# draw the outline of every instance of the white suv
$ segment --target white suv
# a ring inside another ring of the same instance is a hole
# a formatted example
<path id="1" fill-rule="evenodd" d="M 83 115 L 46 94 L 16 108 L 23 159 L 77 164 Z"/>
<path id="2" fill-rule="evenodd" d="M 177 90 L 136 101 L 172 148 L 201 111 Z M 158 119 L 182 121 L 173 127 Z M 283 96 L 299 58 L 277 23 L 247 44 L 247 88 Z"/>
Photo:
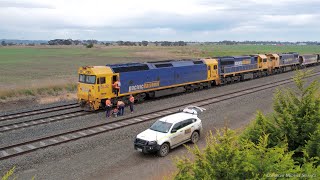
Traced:
<path id="1" fill-rule="evenodd" d="M 139 151 L 144 153 L 153 152 L 158 152 L 158 155 L 164 157 L 169 153 L 169 150 L 174 148 L 189 141 L 195 143 L 199 140 L 202 129 L 202 123 L 197 115 L 206 109 L 194 106 L 188 106 L 181 112 L 171 115 L 162 118 L 158 120 L 148 129 L 137 135 L 137 136 L 134 142 L 134 148 Z"/>

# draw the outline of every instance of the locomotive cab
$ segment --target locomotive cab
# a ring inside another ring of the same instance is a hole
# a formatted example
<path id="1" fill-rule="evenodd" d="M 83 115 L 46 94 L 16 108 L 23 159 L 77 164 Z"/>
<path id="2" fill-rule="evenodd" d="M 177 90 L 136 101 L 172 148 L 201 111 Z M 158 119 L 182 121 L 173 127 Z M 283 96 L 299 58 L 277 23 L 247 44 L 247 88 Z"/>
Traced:
<path id="1" fill-rule="evenodd" d="M 267 57 L 269 62 L 271 63 L 272 70 L 273 72 L 277 72 L 279 67 L 279 59 L 280 59 L 279 55 L 275 54 L 266 54 Z"/>
<path id="2" fill-rule="evenodd" d="M 109 68 L 105 66 L 92 66 L 88 67 L 80 67 L 78 71 L 79 76 L 78 87 L 78 94 L 77 94 L 80 105 L 83 108 L 90 111 L 99 109 L 100 107 L 104 107 L 104 103 L 106 99 L 106 98 L 110 98 L 114 97 L 114 95 L 112 85 L 113 79 L 115 78 L 113 73 L 110 68 Z"/>

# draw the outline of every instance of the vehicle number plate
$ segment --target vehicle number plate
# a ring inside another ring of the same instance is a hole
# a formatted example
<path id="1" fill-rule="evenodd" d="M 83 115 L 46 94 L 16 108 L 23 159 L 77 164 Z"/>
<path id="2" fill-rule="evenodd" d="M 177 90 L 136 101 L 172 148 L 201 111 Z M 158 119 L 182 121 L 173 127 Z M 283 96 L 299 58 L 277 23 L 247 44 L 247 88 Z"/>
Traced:
<path id="1" fill-rule="evenodd" d="M 136 149 L 140 152 L 142 152 L 142 149 L 138 148 Z"/>

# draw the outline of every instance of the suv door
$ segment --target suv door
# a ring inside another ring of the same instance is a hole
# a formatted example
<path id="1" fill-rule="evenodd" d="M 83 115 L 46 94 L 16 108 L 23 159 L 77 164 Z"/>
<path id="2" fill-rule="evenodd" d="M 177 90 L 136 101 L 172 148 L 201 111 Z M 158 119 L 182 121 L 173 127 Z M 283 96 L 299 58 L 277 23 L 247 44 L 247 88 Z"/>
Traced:
<path id="1" fill-rule="evenodd" d="M 179 123 L 176 123 L 173 127 L 171 131 L 171 146 L 174 146 L 178 144 L 183 141 L 184 137 L 184 133 L 181 129 L 182 122 L 181 124 L 181 122 L 177 122 Z M 176 132 L 172 132 L 174 131 L 176 130 Z"/>
<path id="2" fill-rule="evenodd" d="M 182 123 L 183 133 L 184 134 L 183 137 L 182 141 L 184 141 L 190 138 L 192 133 L 194 130 L 194 122 L 196 122 L 196 119 L 188 119 L 181 122 Z"/>

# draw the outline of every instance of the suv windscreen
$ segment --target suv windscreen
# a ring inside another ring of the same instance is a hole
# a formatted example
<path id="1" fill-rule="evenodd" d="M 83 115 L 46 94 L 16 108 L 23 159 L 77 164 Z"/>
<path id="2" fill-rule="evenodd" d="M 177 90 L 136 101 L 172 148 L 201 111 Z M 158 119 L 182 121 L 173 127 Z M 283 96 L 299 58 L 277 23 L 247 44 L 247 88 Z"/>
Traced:
<path id="1" fill-rule="evenodd" d="M 169 132 L 170 129 L 172 125 L 172 123 L 169 123 L 161 121 L 157 120 L 159 121 L 157 121 L 149 128 L 152 130 L 165 133 Z"/>

